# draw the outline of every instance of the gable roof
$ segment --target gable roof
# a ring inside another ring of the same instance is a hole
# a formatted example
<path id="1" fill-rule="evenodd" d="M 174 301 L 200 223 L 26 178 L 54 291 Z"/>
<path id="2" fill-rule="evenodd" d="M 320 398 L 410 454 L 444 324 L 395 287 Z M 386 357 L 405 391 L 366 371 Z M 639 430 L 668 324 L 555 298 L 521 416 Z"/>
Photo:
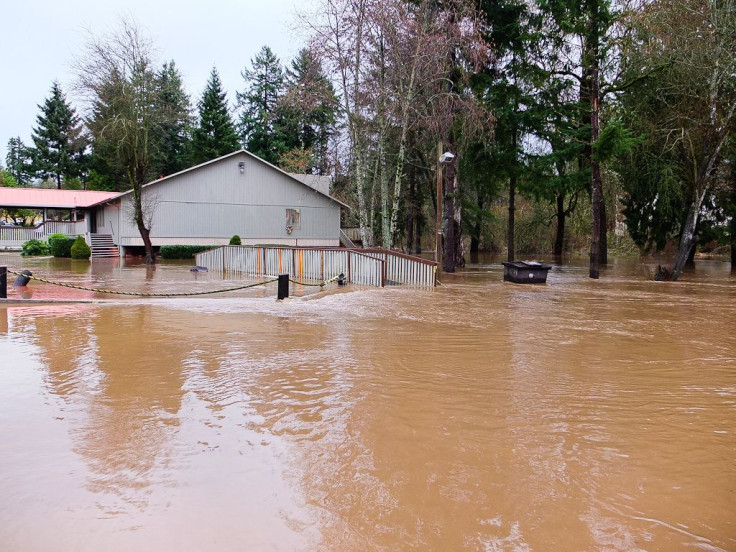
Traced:
<path id="1" fill-rule="evenodd" d="M 318 190 L 324 194 L 329 195 L 329 191 L 333 180 L 333 176 L 325 175 L 304 174 L 298 173 L 286 173 L 290 176 L 309 186 L 314 189 Z"/>
<path id="2" fill-rule="evenodd" d="M 248 156 L 269 167 L 296 182 L 300 185 L 305 186 L 311 190 L 323 196 L 345 208 L 350 210 L 350 206 L 332 197 L 323 191 L 313 187 L 302 181 L 294 175 L 288 173 L 244 149 L 240 149 L 228 154 L 175 173 L 158 179 L 143 185 L 144 188 L 163 182 L 183 174 L 197 170 L 208 165 L 213 164 L 228 158 L 243 154 Z M 124 196 L 132 193 L 132 189 L 119 194 L 112 198 L 101 200 L 97 204 L 107 203 L 111 199 L 116 200 Z"/>
<path id="3" fill-rule="evenodd" d="M 16 188 L 0 187 L 0 206 L 4 207 L 68 209 L 85 208 L 103 202 L 120 195 L 119 192 L 109 192 L 78 190 L 66 190 L 31 188 Z"/>

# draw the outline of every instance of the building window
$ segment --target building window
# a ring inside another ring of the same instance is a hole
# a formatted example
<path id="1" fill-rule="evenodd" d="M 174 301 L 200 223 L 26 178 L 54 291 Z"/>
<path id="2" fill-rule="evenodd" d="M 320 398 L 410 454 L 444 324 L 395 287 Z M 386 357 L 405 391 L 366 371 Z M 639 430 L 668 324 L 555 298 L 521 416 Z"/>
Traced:
<path id="1" fill-rule="evenodd" d="M 296 209 L 286 209 L 286 230 L 289 235 L 295 230 L 300 228 L 300 210 Z"/>

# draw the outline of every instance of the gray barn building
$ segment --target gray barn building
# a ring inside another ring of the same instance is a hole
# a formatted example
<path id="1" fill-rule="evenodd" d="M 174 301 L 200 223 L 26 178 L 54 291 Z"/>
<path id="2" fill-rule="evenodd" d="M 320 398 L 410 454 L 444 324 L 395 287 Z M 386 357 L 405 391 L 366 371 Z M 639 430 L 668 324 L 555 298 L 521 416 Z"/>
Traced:
<path id="1" fill-rule="evenodd" d="M 241 150 L 152 182 L 143 186 L 143 203 L 151 222 L 151 239 L 154 246 L 171 245 L 226 245 L 234 234 L 240 235 L 243 245 L 273 245 L 330 247 L 340 245 L 340 211 L 345 205 L 329 196 L 325 179 L 287 173 L 244 150 Z M 143 247 L 143 241 L 131 217 L 132 195 L 130 191 L 92 206 L 88 212 L 90 239 L 95 243 L 95 237 L 104 236 L 123 251 L 128 247 Z"/>

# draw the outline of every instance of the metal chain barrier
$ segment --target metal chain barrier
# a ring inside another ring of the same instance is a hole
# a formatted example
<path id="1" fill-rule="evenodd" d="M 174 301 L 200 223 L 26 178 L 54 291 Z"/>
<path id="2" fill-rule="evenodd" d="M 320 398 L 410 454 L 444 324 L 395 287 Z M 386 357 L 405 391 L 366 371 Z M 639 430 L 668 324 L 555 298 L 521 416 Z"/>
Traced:
<path id="1" fill-rule="evenodd" d="M 327 284 L 338 280 L 340 277 L 339 275 L 330 279 L 317 284 L 313 283 L 309 283 L 294 279 L 290 277 L 289 279 L 291 283 L 292 283 L 304 286 L 313 287 L 323 287 Z"/>
<path id="2" fill-rule="evenodd" d="M 131 292 L 87 287 L 49 280 L 47 279 L 25 274 L 8 268 L 6 272 L 19 276 L 23 276 L 29 279 L 45 283 L 68 288 L 98 293 L 109 294 L 144 297 L 176 297 L 195 296 L 222 293 L 250 288 L 268 284 L 278 281 L 275 279 L 224 289 L 200 292 L 178 293 L 153 293 Z"/>

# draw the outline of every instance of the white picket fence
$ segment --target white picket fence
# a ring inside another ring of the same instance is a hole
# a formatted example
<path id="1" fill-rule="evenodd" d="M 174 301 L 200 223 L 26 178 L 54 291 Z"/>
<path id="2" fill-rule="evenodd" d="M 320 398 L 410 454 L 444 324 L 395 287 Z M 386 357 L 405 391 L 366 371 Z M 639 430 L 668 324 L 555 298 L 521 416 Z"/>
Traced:
<path id="1" fill-rule="evenodd" d="M 357 250 L 341 248 L 300 248 L 278 247 L 226 246 L 196 254 L 196 265 L 207 267 L 211 271 L 227 272 L 257 277 L 275 277 L 279 274 L 288 273 L 292 278 L 322 282 L 344 274 L 348 282 L 362 285 L 382 287 L 388 284 L 400 284 L 413 286 L 430 287 L 435 285 L 436 264 L 431 261 L 383 250 Z"/>

